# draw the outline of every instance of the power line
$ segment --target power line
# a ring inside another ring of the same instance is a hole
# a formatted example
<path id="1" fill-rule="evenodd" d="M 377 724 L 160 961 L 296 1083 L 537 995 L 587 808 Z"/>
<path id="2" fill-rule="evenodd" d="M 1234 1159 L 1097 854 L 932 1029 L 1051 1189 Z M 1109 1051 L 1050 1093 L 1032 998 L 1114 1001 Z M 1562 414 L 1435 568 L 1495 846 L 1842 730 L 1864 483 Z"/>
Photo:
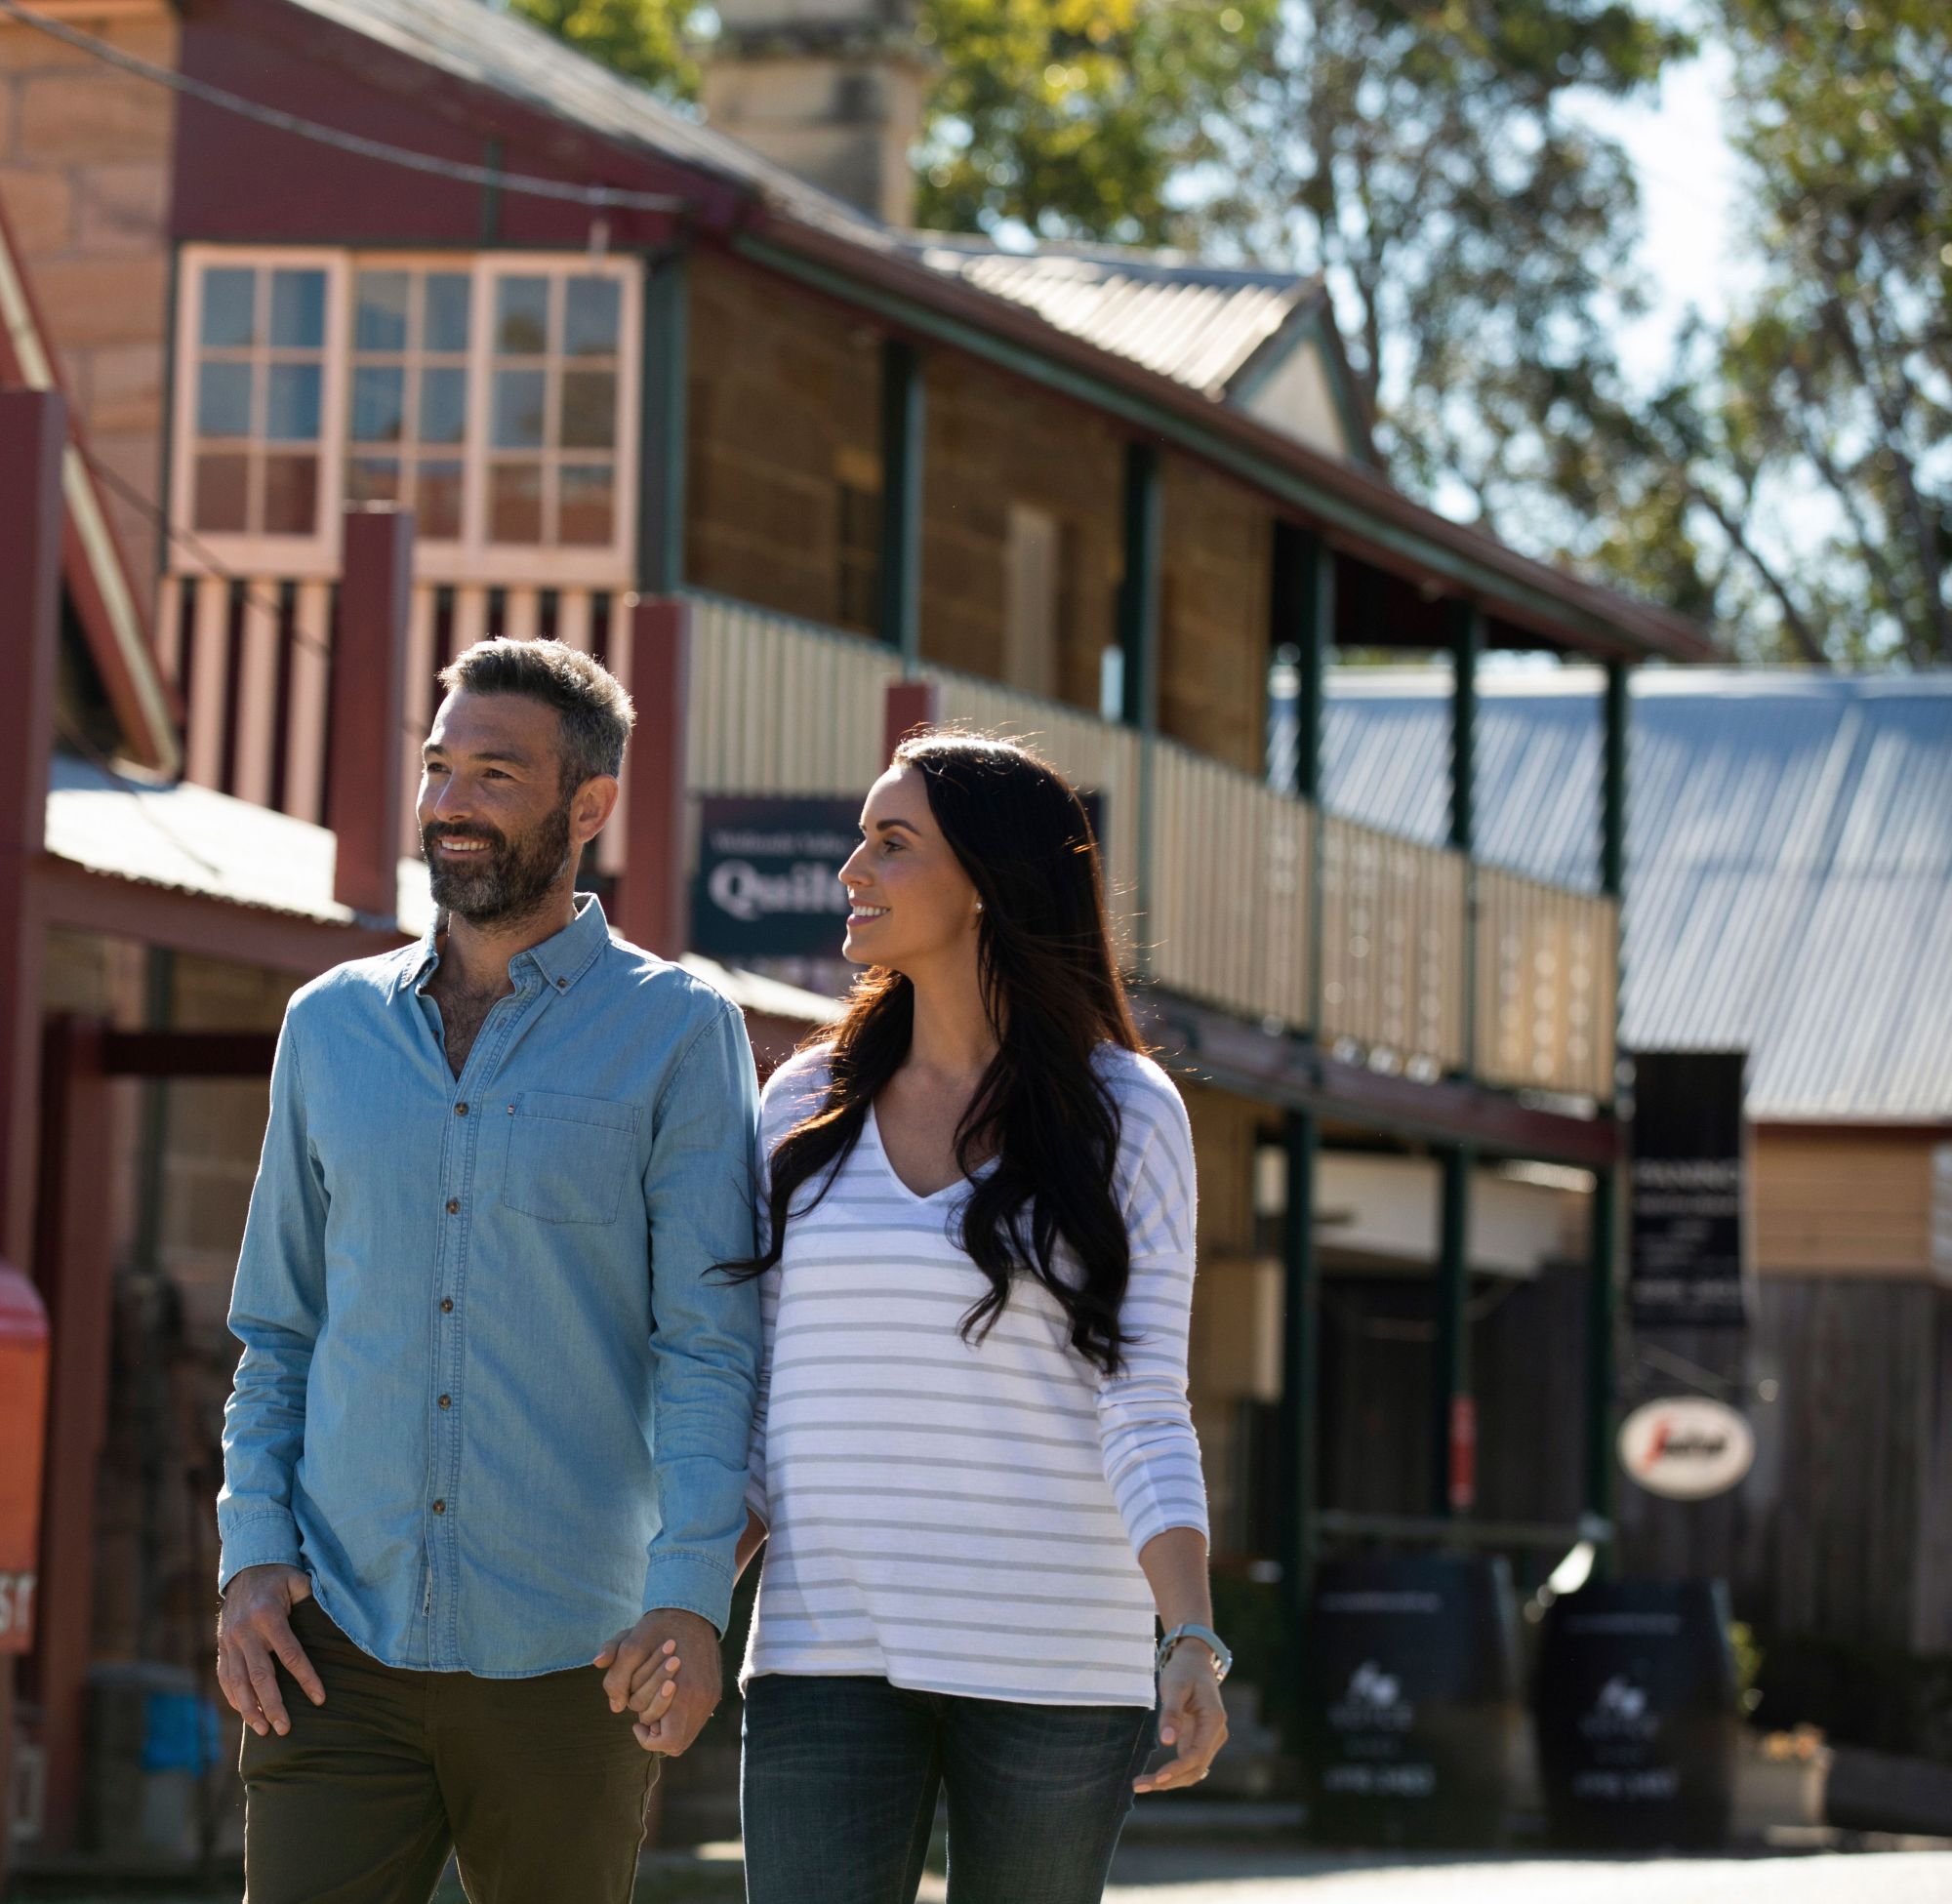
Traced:
<path id="1" fill-rule="evenodd" d="M 254 122 L 352 154 L 421 173 L 511 193 L 584 205 L 595 210 L 638 210 L 684 215 L 688 201 L 675 195 L 578 184 L 442 158 L 340 130 L 259 102 L 139 58 L 13 0 L 0 0 L 0 14 L 130 74 Z"/>

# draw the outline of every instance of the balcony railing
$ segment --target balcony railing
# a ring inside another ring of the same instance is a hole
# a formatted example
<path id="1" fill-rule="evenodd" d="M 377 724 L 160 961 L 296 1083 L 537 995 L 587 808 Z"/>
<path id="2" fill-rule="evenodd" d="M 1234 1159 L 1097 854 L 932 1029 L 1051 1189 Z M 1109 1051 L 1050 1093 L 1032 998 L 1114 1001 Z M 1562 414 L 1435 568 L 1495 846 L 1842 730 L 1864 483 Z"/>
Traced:
<path id="1" fill-rule="evenodd" d="M 1618 915 L 1612 901 L 1552 887 L 1316 810 L 1193 749 L 960 671 L 928 667 L 943 716 L 1032 743 L 1081 789 L 1098 792 L 1109 902 L 1131 973 L 1191 998 L 1297 1031 L 1316 1025 L 1316 945 L 1321 962 L 1318 1035 L 1385 1068 L 1430 1078 L 1462 1071 L 1512 1087 L 1610 1099 Z M 900 669 L 885 647 L 718 597 L 693 595 L 692 790 L 862 792 L 882 768 L 882 692 Z"/>
<path id="2" fill-rule="evenodd" d="M 1411 841 L 1332 815 L 1322 821 L 1322 879 L 1323 911 L 1322 1033 L 1324 1041 L 1342 1039 L 1401 1059 L 1405 1070 L 1432 1075 L 1461 1070 L 1466 1064 L 1467 895 L 1469 864 L 1463 854 Z"/>
<path id="3" fill-rule="evenodd" d="M 1475 1074 L 1490 1082 L 1611 1100 L 1616 1063 L 1618 903 L 1548 885 L 1504 870 L 1481 866 L 1476 872 L 1478 895 L 1476 1050 Z"/>
<path id="4" fill-rule="evenodd" d="M 1507 1087 L 1609 1099 L 1613 1090 L 1618 918 L 1613 901 L 1556 888 L 1318 811 L 1188 748 L 958 670 L 927 667 L 944 716 L 1033 742 L 1079 787 L 1099 793 L 1109 903 L 1129 971 L 1177 994 L 1349 1046 L 1368 1063 L 1423 1077 L 1465 1072 Z M 696 594 L 687 728 L 690 792 L 862 793 L 883 767 L 884 692 L 901 668 L 884 646 L 719 596 Z M 322 819 L 331 607 L 329 583 L 185 576 L 170 580 L 160 620 L 165 662 L 186 685 L 188 778 L 305 818 Z M 481 634 L 550 635 L 599 655 L 630 687 L 630 650 L 615 598 L 567 590 L 451 587 L 416 587 L 407 637 L 409 695 L 401 766 L 411 789 L 442 662 Z M 615 874 L 626 865 L 622 811 L 599 840 L 599 868 Z M 401 851 L 416 850 L 409 795 Z"/>

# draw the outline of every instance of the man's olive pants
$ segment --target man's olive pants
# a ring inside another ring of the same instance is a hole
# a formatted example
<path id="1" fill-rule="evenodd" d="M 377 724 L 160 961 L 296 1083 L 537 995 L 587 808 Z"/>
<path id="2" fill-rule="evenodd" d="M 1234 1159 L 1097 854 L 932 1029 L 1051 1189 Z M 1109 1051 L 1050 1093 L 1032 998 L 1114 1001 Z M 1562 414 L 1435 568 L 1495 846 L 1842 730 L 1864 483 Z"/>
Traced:
<path id="1" fill-rule="evenodd" d="M 426 1904 L 453 1849 L 470 1904 L 629 1904 L 643 1835 L 645 1804 L 659 1761 L 636 1744 L 630 1712 L 615 1716 L 591 1666 L 526 1680 L 498 1680 L 390 1668 L 361 1652 L 309 1598 L 293 1608 L 292 1627 L 323 1682 L 327 1703 L 315 1708 L 281 1666 L 276 1670 L 292 1726 L 286 1737 L 245 1732 L 240 1762 L 246 1793 L 246 1904 Z"/>

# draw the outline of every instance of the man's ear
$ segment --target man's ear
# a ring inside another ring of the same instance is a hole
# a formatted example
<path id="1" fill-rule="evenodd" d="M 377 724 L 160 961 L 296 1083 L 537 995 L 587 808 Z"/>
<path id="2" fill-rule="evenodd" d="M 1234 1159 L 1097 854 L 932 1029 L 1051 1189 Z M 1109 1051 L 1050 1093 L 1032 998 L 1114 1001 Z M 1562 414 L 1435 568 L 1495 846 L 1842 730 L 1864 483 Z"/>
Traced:
<path id="1" fill-rule="evenodd" d="M 578 790 L 571 803 L 571 830 L 574 840 L 580 848 L 598 834 L 613 816 L 621 796 L 620 781 L 614 776 L 600 774 L 585 782 Z"/>

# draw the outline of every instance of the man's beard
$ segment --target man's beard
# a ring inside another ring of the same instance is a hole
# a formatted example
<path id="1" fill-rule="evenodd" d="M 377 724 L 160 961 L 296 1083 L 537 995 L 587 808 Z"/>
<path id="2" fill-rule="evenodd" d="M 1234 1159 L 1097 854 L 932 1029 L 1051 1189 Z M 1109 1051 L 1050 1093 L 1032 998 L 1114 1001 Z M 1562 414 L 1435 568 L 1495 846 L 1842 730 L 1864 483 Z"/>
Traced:
<path id="1" fill-rule="evenodd" d="M 569 803 L 566 799 L 515 843 L 499 832 L 480 826 L 454 827 L 428 823 L 420 830 L 423 854 L 429 867 L 431 896 L 436 905 L 475 925 L 506 924 L 538 912 L 568 868 L 572 857 Z M 484 851 L 463 862 L 438 856 L 436 843 L 441 836 L 484 841 Z"/>

